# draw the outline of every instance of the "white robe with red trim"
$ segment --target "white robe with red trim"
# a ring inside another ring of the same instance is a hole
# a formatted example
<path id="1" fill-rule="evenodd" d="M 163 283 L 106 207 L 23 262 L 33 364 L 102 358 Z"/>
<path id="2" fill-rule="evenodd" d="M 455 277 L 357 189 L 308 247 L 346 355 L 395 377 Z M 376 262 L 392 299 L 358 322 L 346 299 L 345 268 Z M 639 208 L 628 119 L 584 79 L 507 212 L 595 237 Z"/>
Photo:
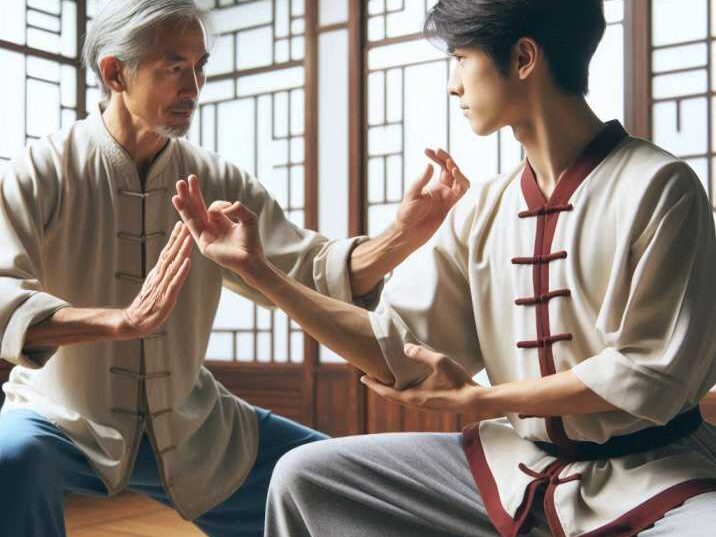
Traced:
<path id="1" fill-rule="evenodd" d="M 545 513 L 556 536 L 632 535 L 654 523 L 663 514 L 696 494 L 716 489 L 716 428 L 703 424 L 683 438 L 652 450 L 644 445 L 637 453 L 583 462 L 550 456 L 533 442 L 547 442 L 567 453 L 576 442 L 604 443 L 613 438 L 663 426 L 696 406 L 716 381 L 716 239 L 711 207 L 704 189 L 693 171 L 683 162 L 643 140 L 629 137 L 618 122 L 611 122 L 562 177 L 549 201 L 544 198 L 528 163 L 475 189 L 457 206 L 433 240 L 403 264 L 388 283 L 377 311 L 370 314 L 371 326 L 400 389 L 423 376 L 424 368 L 402 354 L 404 342 L 418 343 L 457 360 L 472 375 L 485 368 L 492 385 L 543 376 L 571 369 L 590 389 L 620 410 L 596 414 L 543 418 L 517 417 L 474 424 L 465 431 L 465 451 L 492 521 L 503 536 L 517 535 L 526 522 L 535 487 L 546 486 Z"/>

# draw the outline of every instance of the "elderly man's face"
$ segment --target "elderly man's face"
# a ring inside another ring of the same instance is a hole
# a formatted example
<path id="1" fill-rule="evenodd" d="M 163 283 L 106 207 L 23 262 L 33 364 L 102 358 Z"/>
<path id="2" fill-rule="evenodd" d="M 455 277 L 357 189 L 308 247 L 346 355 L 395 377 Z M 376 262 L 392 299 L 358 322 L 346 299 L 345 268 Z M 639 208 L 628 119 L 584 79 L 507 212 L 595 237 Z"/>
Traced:
<path id="1" fill-rule="evenodd" d="M 196 107 L 199 94 L 205 82 L 204 68 L 209 56 L 204 29 L 197 20 L 186 24 L 168 24 L 159 28 L 153 45 L 148 52 L 134 75 L 127 80 L 127 91 L 125 95 L 125 103 L 131 114 L 157 133 L 171 137 L 183 136 L 190 128 L 193 112 Z"/>

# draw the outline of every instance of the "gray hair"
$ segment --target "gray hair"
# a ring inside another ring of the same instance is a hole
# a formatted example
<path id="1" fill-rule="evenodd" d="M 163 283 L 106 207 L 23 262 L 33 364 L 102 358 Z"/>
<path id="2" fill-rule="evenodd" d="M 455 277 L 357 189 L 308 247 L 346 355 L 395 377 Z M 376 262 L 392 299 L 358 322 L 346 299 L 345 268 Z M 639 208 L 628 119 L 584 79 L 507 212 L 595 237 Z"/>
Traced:
<path id="1" fill-rule="evenodd" d="M 208 11 L 198 6 L 194 0 L 107 0 L 89 25 L 82 53 L 85 67 L 93 70 L 105 101 L 110 97 L 110 91 L 102 79 L 99 65 L 102 59 L 111 56 L 118 58 L 131 72 L 136 71 L 143 59 L 146 52 L 153 42 L 154 30 L 163 23 L 197 20 L 202 24 L 208 37 L 209 17 Z"/>

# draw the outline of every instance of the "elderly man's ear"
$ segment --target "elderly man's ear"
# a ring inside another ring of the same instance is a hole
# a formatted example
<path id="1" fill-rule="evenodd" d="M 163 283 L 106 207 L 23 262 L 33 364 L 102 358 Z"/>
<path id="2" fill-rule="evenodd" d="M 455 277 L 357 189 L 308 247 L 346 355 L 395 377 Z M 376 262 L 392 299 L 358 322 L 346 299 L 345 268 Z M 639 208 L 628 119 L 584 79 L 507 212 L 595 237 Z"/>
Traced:
<path id="1" fill-rule="evenodd" d="M 124 70 L 124 65 L 115 57 L 109 56 L 104 58 L 100 62 L 100 71 L 105 84 L 113 91 L 119 93 L 127 90 L 126 83 L 125 84 L 126 76 Z"/>

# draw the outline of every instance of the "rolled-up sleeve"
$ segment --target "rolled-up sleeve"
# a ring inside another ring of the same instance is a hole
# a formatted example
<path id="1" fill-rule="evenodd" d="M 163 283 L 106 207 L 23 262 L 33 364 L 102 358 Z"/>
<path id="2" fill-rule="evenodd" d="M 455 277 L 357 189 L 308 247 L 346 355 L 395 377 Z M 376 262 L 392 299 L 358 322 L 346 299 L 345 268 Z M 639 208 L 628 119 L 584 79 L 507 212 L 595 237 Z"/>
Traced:
<path id="1" fill-rule="evenodd" d="M 3 168 L 0 179 L 0 359 L 30 368 L 41 368 L 55 352 L 57 348 L 25 348 L 26 333 L 30 327 L 47 319 L 60 309 L 71 305 L 65 301 L 46 292 L 42 284 L 43 263 L 41 251 L 45 228 L 57 199 L 56 178 L 48 178 L 43 174 L 52 175 L 51 171 L 42 166 L 36 166 L 32 149 L 28 149 L 24 157 Z"/>
<path id="2" fill-rule="evenodd" d="M 598 329 L 607 344 L 603 350 L 574 367 L 573 371 L 586 386 L 611 404 L 635 416 L 663 425 L 681 412 L 695 405 L 716 381 L 716 280 L 713 276 L 716 265 L 716 236 L 709 202 L 700 185 L 685 164 L 668 170 L 658 201 L 645 204 L 651 215 L 649 224 L 630 246 L 629 255 L 622 256 L 624 265 L 616 268 L 598 319 Z"/>
<path id="3" fill-rule="evenodd" d="M 369 294 L 361 297 L 354 297 L 352 292 L 349 261 L 354 248 L 369 237 L 361 236 L 348 239 L 330 240 L 322 234 L 299 227 L 290 221 L 278 203 L 257 180 L 235 168 L 231 167 L 228 172 L 233 178 L 230 184 L 241 187 L 222 194 L 225 199 L 238 199 L 257 215 L 260 239 L 267 259 L 282 272 L 305 285 L 325 295 L 363 307 L 374 307 L 383 285 L 380 281 Z M 270 301 L 245 283 L 240 277 L 229 271 L 224 271 L 224 280 L 227 287 L 260 304 L 271 307 Z"/>

